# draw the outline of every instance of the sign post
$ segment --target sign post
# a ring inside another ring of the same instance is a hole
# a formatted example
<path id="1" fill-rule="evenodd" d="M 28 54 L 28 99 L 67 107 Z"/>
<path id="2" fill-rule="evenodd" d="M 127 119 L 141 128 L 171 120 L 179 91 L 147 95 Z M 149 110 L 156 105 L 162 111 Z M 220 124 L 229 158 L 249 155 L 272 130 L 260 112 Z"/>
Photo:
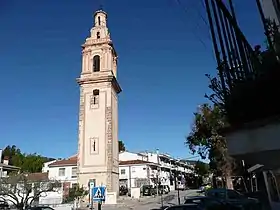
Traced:
<path id="1" fill-rule="evenodd" d="M 93 203 L 92 198 L 93 194 L 92 196 L 92 190 L 95 186 L 95 180 L 94 179 L 90 179 L 88 183 L 88 186 L 90 190 L 88 191 L 90 192 L 89 195 L 89 204 L 91 209 L 93 209 Z"/>
<path id="2" fill-rule="evenodd" d="M 102 202 L 106 201 L 105 200 L 105 187 L 94 187 L 92 190 L 92 201 L 94 202 L 98 202 L 98 210 L 101 210 Z"/>

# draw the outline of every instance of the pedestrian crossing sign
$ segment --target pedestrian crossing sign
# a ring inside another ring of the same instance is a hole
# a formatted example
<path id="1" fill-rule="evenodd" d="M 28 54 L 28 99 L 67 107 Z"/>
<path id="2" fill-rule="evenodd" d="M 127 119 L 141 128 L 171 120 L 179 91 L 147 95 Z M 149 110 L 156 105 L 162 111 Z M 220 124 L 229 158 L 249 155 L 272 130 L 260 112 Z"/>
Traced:
<path id="1" fill-rule="evenodd" d="M 93 201 L 97 202 L 101 201 L 105 201 L 105 187 L 96 187 L 92 188 L 92 197 Z"/>

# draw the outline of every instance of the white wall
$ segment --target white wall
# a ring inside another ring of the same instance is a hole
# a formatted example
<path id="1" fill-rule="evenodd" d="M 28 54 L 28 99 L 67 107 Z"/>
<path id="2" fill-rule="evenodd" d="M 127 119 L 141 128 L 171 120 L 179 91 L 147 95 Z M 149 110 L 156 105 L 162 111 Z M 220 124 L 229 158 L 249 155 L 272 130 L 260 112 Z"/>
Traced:
<path id="1" fill-rule="evenodd" d="M 160 174 L 160 180 L 162 185 L 166 185 L 170 186 L 170 172 L 168 171 L 161 171 Z"/>
<path id="2" fill-rule="evenodd" d="M 50 192 L 42 193 L 39 199 L 39 204 L 42 204 L 41 201 L 45 199 L 52 203 L 53 204 L 58 204 L 62 202 L 62 196 L 63 192 L 62 187 L 59 187 L 59 188 L 54 191 L 56 192 Z M 18 192 L 14 194 L 18 199 L 20 202 L 21 197 L 25 197 L 26 195 L 25 190 L 23 187 L 21 190 L 20 185 L 18 185 L 17 188 Z M 0 196 L 0 198 L 2 198 L 8 202 L 10 204 L 8 205 L 13 205 L 13 202 L 10 200 L 13 200 L 16 204 L 15 200 L 8 196 Z M 32 198 L 34 192 L 32 191 L 28 197 Z M 33 190 L 36 188 L 32 188 Z M 41 190 L 45 190 L 45 188 Z M 30 198 L 29 203 L 31 200 Z M 47 204 L 46 201 L 45 204 Z"/>
<path id="3" fill-rule="evenodd" d="M 56 166 L 52 167 L 53 166 L 49 167 L 48 169 L 46 168 L 44 169 L 47 169 L 49 173 L 49 179 L 53 179 L 58 180 L 64 182 L 70 182 L 71 184 L 76 183 L 77 183 L 77 175 L 76 177 L 72 177 L 72 168 L 78 167 L 76 166 L 68 166 L 60 167 Z M 65 168 L 65 176 L 59 176 L 59 169 L 61 168 Z"/>
<path id="4" fill-rule="evenodd" d="M 51 161 L 44 163 L 42 168 L 42 172 L 45 173 L 49 171 L 49 164 L 56 162 L 58 160 L 55 160 Z"/>
<path id="5" fill-rule="evenodd" d="M 148 170 L 152 171 L 151 170 L 150 166 L 143 164 L 139 165 L 131 165 L 119 166 L 119 178 L 120 180 L 125 179 L 127 179 L 127 186 L 128 188 L 132 187 L 136 187 L 135 182 L 136 179 L 148 179 Z"/>
<path id="6" fill-rule="evenodd" d="M 143 155 L 142 155 L 135 153 L 124 151 L 126 152 L 120 152 L 119 155 L 119 161 L 137 160 L 140 160 L 147 161 L 147 157 L 146 157 Z"/>
<path id="7" fill-rule="evenodd" d="M 158 154 L 156 153 L 149 153 L 147 154 L 148 156 L 148 161 L 151 162 L 155 163 L 156 164 L 160 164 Z"/>
<path id="8" fill-rule="evenodd" d="M 231 133 L 226 136 L 229 153 L 231 155 L 240 155 L 250 153 L 255 153 L 264 151 L 275 150 L 280 149 L 280 143 L 279 139 L 280 133 L 280 124 L 271 124 L 254 129 L 241 130 L 236 132 Z"/>
<path id="9" fill-rule="evenodd" d="M 39 198 L 39 204 L 44 205 L 48 205 L 61 204 L 63 200 L 63 194 L 62 189 L 61 191 L 53 192 L 48 192 L 44 194 L 44 195 Z"/>

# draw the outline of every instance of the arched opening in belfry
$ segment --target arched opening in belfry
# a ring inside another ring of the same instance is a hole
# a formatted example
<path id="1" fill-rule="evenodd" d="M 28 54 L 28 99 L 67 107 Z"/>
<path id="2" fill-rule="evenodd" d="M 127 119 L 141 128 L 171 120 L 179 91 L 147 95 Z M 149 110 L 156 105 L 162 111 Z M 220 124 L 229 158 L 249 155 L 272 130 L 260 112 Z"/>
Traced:
<path id="1" fill-rule="evenodd" d="M 99 15 L 98 17 L 98 24 L 100 27 L 101 24 L 101 20 Z"/>
<path id="2" fill-rule="evenodd" d="M 100 32 L 96 32 L 98 33 L 96 35 L 98 40 L 100 37 Z"/>
<path id="3" fill-rule="evenodd" d="M 99 55 L 95 55 L 93 58 L 93 71 L 96 72 L 100 71 L 100 56 Z"/>

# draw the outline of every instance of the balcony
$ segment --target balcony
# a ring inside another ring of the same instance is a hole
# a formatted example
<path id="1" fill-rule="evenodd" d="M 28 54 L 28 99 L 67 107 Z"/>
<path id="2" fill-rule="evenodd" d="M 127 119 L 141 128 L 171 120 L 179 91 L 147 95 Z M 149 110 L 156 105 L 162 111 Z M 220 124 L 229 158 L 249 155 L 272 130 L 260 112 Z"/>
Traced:
<path id="1" fill-rule="evenodd" d="M 4 159 L 4 163 L 0 163 L 0 178 L 5 177 L 9 176 L 8 175 L 8 172 L 17 171 L 21 168 L 15 166 L 9 165 L 8 165 L 7 161 L 6 163 Z"/>
<path id="2" fill-rule="evenodd" d="M 163 162 L 161 161 L 160 163 L 161 167 L 169 169 L 171 169 L 171 164 L 169 163 Z"/>
<path id="3" fill-rule="evenodd" d="M 228 120 L 230 127 L 224 131 L 227 138 L 229 153 L 236 158 L 245 159 L 252 164 L 261 163 L 274 167 L 270 160 L 280 157 L 280 144 L 277 137 L 280 136 L 280 110 L 278 104 L 278 96 L 280 93 L 280 64 L 278 60 L 280 54 L 278 53 L 276 44 L 277 40 L 270 38 L 275 36 L 271 26 L 265 25 L 264 29 L 267 36 L 269 48 L 261 52 L 259 45 L 253 49 L 240 29 L 237 23 L 232 2 L 233 1 L 229 1 L 229 10 L 221 0 L 205 0 L 205 4 L 209 22 L 213 45 L 217 63 L 218 76 L 211 79 L 211 87 L 214 91 L 213 95 L 209 97 L 213 102 L 219 105 L 224 112 Z"/>

